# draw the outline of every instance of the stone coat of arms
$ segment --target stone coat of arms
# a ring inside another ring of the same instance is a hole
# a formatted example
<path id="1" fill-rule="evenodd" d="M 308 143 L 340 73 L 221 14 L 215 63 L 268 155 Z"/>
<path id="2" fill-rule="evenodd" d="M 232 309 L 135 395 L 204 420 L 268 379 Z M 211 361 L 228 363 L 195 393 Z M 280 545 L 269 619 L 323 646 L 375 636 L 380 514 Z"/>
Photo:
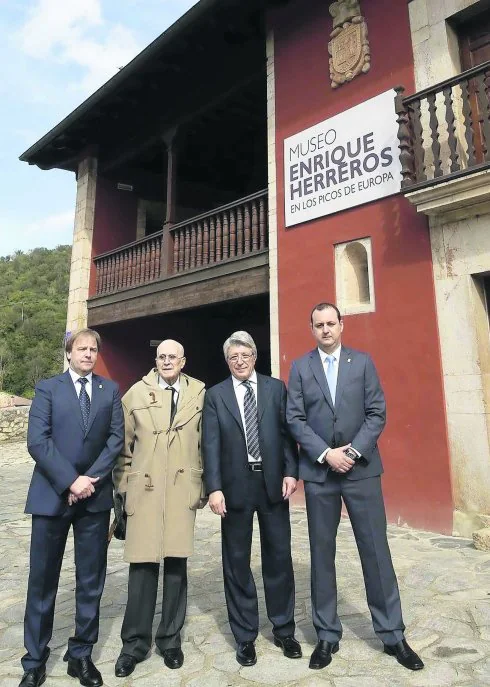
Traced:
<path id="1" fill-rule="evenodd" d="M 333 19 L 333 28 L 328 45 L 329 55 L 330 75 L 332 88 L 336 88 L 342 84 L 353 79 L 358 75 L 370 70 L 370 52 L 367 27 L 366 21 L 362 15 L 359 0 L 338 0 L 330 5 L 329 11 Z"/>

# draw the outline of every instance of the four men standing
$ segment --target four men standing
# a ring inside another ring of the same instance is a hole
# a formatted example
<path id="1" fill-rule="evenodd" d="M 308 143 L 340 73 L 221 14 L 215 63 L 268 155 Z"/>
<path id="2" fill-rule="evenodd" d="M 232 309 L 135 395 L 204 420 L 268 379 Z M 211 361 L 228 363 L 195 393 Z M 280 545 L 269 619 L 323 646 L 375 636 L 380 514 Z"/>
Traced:
<path id="1" fill-rule="evenodd" d="M 294 581 L 288 499 L 296 489 L 298 474 L 296 441 L 299 446 L 299 477 L 304 480 L 311 552 L 312 613 L 319 641 L 310 659 L 310 668 L 324 668 L 338 649 L 343 630 L 338 616 L 335 571 L 335 542 L 343 501 L 347 507 L 361 558 L 368 602 L 375 630 L 388 653 L 410 670 L 423 669 L 423 663 L 406 643 L 397 583 L 386 537 L 386 522 L 380 479 L 382 468 L 377 442 L 385 423 L 385 400 L 378 376 L 369 355 L 341 346 L 343 323 L 336 305 L 322 302 L 311 311 L 311 329 L 318 347 L 292 364 L 288 393 L 282 381 L 256 373 L 257 349 L 248 332 L 234 332 L 222 347 L 231 376 L 205 393 L 203 383 L 182 373 L 185 362 L 183 346 L 174 340 L 163 341 L 157 349 L 156 368 L 132 387 L 123 398 L 125 433 L 117 385 L 92 373 L 100 345 L 98 333 L 84 329 L 67 339 L 68 372 L 38 384 L 29 420 L 28 449 L 36 462 L 25 511 L 32 514 L 31 564 L 25 622 L 24 676 L 19 687 L 37 687 L 43 683 L 53 622 L 55 598 L 67 534 L 73 524 L 77 573 L 76 635 L 68 642 L 68 672 L 87 687 L 99 687 L 103 680 L 89 657 L 97 637 L 99 607 L 105 576 L 108 518 L 112 501 L 110 476 L 115 460 L 114 487 L 124 499 L 127 520 L 125 558 L 130 563 L 127 606 L 121 632 L 123 646 L 115 668 L 116 677 L 126 677 L 150 653 L 160 564 L 164 560 L 164 589 L 161 620 L 154 640 L 168 668 L 179 668 L 183 662 L 180 633 L 185 619 L 187 596 L 187 557 L 192 554 L 195 510 L 205 504 L 201 452 L 201 424 L 206 487 L 212 511 L 221 517 L 223 574 L 229 622 L 237 643 L 236 660 L 245 667 L 256 664 L 255 642 L 259 625 L 257 594 L 250 564 L 254 513 L 258 516 L 261 539 L 262 567 L 267 613 L 273 626 L 274 642 L 288 658 L 300 658 L 302 649 L 294 636 Z"/>

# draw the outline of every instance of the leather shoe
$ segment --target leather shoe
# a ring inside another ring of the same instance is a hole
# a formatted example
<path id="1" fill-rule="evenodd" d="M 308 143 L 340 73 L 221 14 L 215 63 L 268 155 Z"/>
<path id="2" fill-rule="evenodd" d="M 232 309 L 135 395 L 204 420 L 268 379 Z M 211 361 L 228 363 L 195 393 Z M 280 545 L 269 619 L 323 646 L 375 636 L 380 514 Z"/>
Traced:
<path id="1" fill-rule="evenodd" d="M 274 636 L 274 642 L 275 646 L 283 648 L 283 654 L 288 658 L 294 659 L 302 657 L 302 651 L 299 643 L 292 635 L 282 638 Z"/>
<path id="2" fill-rule="evenodd" d="M 134 671 L 135 667 L 138 662 L 136 658 L 130 655 L 125 653 L 121 653 L 118 658 L 115 665 L 115 677 L 125 677 L 129 675 Z"/>
<path id="3" fill-rule="evenodd" d="M 179 669 L 183 665 L 184 659 L 184 655 L 181 648 L 173 648 L 162 651 L 162 653 L 165 665 L 171 669 Z"/>
<path id="4" fill-rule="evenodd" d="M 80 683 L 84 687 L 100 687 L 104 684 L 100 673 L 93 663 L 90 656 L 86 656 L 79 659 L 68 658 L 67 675 L 78 678 Z"/>
<path id="5" fill-rule="evenodd" d="M 252 641 L 248 641 L 244 642 L 240 642 L 237 644 L 236 657 L 237 662 L 241 665 L 246 667 L 251 666 L 256 664 L 257 659 L 254 642 Z"/>
<path id="6" fill-rule="evenodd" d="M 18 687 L 38 687 L 44 683 L 46 678 L 46 672 L 45 667 L 43 664 L 42 666 L 28 670 L 24 673 L 23 677 Z"/>
<path id="7" fill-rule="evenodd" d="M 325 640 L 319 640 L 311 656 L 309 664 L 309 669 L 323 669 L 331 663 L 332 659 L 332 654 L 336 653 L 339 649 L 339 642 L 331 643 Z"/>
<path id="8" fill-rule="evenodd" d="M 424 663 L 420 658 L 411 648 L 404 638 L 403 640 L 394 645 L 384 645 L 384 652 L 389 655 L 395 656 L 398 662 L 404 667 L 410 670 L 420 670 L 424 668 Z"/>

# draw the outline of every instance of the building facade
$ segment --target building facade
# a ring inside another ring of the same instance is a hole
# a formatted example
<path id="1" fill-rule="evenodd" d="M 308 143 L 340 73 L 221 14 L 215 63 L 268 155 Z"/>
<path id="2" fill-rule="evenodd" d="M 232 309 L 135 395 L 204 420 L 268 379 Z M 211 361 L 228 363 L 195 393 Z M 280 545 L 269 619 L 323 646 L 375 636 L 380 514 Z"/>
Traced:
<path id="1" fill-rule="evenodd" d="M 169 335 L 184 342 L 189 372 L 212 384 L 226 374 L 220 345 L 233 329 L 249 329 L 259 345 L 258 369 L 287 379 L 291 361 L 313 346 L 308 324 L 311 307 L 320 300 L 336 301 L 344 314 L 346 344 L 370 351 L 380 374 L 388 403 L 388 422 L 380 443 L 385 466 L 384 489 L 389 521 L 442 532 L 468 534 L 486 525 L 490 512 L 490 448 L 487 404 L 490 364 L 487 296 L 490 267 L 488 175 L 490 167 L 490 57 L 484 20 L 487 2 L 420 0 L 386 3 L 381 0 L 290 0 L 262 1 L 202 0 L 117 75 L 22 156 L 28 163 L 74 171 L 78 180 L 67 331 L 86 324 L 99 328 L 105 342 L 99 369 L 127 388 L 151 366 L 155 343 Z"/>

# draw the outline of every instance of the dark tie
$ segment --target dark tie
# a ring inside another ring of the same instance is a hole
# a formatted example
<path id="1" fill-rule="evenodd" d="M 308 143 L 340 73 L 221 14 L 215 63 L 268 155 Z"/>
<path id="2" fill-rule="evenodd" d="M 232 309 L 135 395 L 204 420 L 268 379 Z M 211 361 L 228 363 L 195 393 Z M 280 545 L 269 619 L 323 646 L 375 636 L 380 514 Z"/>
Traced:
<path id="1" fill-rule="evenodd" d="M 257 462 L 261 460 L 259 441 L 257 405 L 256 407 L 255 395 L 251 384 L 248 380 L 242 383 L 246 388 L 244 404 L 245 430 L 246 434 L 248 451 L 249 455 L 253 457 Z"/>
<path id="2" fill-rule="evenodd" d="M 176 410 L 176 406 L 177 406 L 175 398 L 176 398 L 177 391 L 174 387 L 170 386 L 166 386 L 166 390 L 171 392 L 172 396 L 171 397 L 171 405 L 170 420 L 170 424 L 172 423 L 175 416 Z"/>
<path id="3" fill-rule="evenodd" d="M 79 399 L 81 410 L 83 425 L 85 431 L 87 430 L 90 412 L 90 398 L 88 394 L 86 389 L 86 385 L 88 382 L 87 378 L 81 376 L 78 380 L 81 386 L 79 397 Z"/>

